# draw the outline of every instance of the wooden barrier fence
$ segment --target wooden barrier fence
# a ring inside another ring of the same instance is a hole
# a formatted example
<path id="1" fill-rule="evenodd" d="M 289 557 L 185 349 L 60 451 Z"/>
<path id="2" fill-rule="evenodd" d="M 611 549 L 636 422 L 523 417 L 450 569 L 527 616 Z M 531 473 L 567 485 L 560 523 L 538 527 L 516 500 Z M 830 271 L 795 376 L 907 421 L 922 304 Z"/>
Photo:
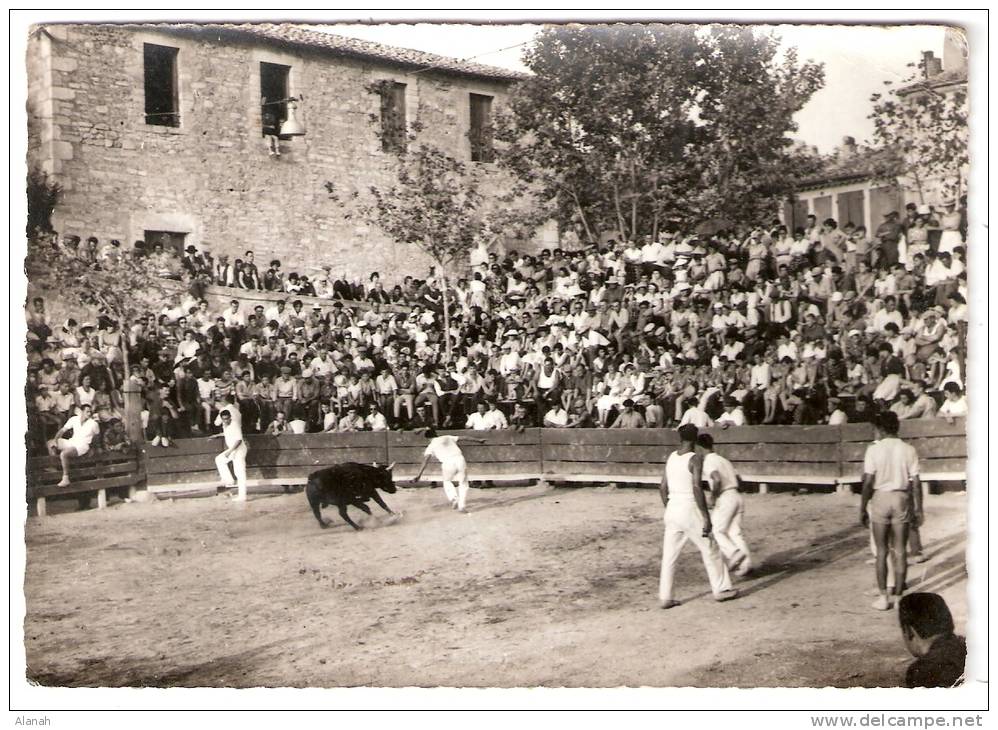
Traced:
<path id="1" fill-rule="evenodd" d="M 63 497 L 89 498 L 96 496 L 99 507 L 105 507 L 109 491 L 130 495 L 147 479 L 142 463 L 143 459 L 140 450 L 132 448 L 120 451 L 100 452 L 87 455 L 72 462 L 69 469 L 70 485 L 57 486 L 63 476 L 59 458 L 53 456 L 33 457 L 28 459 L 26 479 L 26 498 L 36 504 L 36 513 L 40 516 L 46 515 L 46 503 L 48 498 Z"/>
<path id="2" fill-rule="evenodd" d="M 673 429 L 528 429 L 524 431 L 447 431 L 487 441 L 483 444 L 463 444 L 472 481 L 515 481 L 536 479 L 557 482 L 659 483 L 667 455 L 678 443 Z M 751 426 L 711 430 L 717 451 L 731 460 L 745 482 L 761 484 L 779 483 L 839 486 L 861 481 L 864 450 L 874 435 L 869 424 L 840 426 Z M 145 451 L 89 456 L 74 463 L 70 487 L 54 487 L 61 476 L 57 460 L 47 457 L 30 460 L 28 485 L 29 498 L 97 492 L 100 503 L 107 488 L 132 488 L 144 481 L 152 492 L 178 492 L 212 489 L 220 483 L 214 460 L 224 447 L 221 439 L 176 440 L 176 448 L 147 447 Z M 394 476 L 398 482 L 415 478 L 428 440 L 419 433 L 390 431 L 334 434 L 248 435 L 247 477 L 249 486 L 304 484 L 310 471 L 345 461 L 395 463 Z M 961 481 L 966 479 L 966 426 L 963 419 L 951 424 L 942 419 L 903 421 L 901 435 L 919 451 L 923 481 Z M 431 459 L 422 480 L 441 481 L 439 465 Z"/>

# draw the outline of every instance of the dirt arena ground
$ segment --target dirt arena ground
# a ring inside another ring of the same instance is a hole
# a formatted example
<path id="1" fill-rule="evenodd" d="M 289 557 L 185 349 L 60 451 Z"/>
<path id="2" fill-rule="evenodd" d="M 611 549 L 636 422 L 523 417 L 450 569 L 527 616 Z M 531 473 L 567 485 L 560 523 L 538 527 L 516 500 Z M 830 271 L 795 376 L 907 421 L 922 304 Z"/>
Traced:
<path id="1" fill-rule="evenodd" d="M 658 492 L 648 489 L 522 487 L 471 490 L 468 516 L 449 510 L 440 489 L 406 489 L 386 499 L 405 514 L 396 524 L 376 507 L 374 516 L 358 515 L 366 529 L 355 533 L 331 510 L 334 528 L 319 530 L 302 493 L 254 497 L 242 507 L 222 497 L 121 505 L 27 521 L 25 637 L 29 679 L 45 685 L 96 686 L 889 686 L 898 684 L 907 660 L 894 613 L 871 610 L 873 578 L 866 533 L 856 524 L 858 497 L 791 493 L 747 496 L 746 534 L 763 566 L 739 585 L 744 597 L 721 605 L 712 601 L 699 553 L 689 544 L 680 561 L 676 590 L 684 605 L 665 612 L 655 602 L 663 530 Z M 931 561 L 910 569 L 911 585 L 944 594 L 963 633 L 966 619 L 965 496 L 953 493 L 928 497 L 924 538 Z"/>

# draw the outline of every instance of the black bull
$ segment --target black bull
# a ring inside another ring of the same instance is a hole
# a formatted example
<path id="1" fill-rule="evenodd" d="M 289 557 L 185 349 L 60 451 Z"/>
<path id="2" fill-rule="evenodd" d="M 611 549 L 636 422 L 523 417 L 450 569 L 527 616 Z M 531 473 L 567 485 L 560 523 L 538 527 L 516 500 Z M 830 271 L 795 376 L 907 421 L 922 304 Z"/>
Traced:
<path id="1" fill-rule="evenodd" d="M 309 475 L 305 491 L 311 509 L 322 528 L 326 528 L 330 525 L 322 517 L 320 511 L 322 507 L 335 505 L 344 521 L 358 531 L 362 529 L 347 515 L 347 507 L 352 505 L 370 515 L 372 510 L 365 503 L 372 499 L 387 512 L 395 514 L 385 503 L 378 493 L 379 488 L 388 493 L 395 493 L 396 489 L 392 476 L 392 468 L 394 464 L 387 467 L 354 463 L 344 463 L 315 471 Z"/>

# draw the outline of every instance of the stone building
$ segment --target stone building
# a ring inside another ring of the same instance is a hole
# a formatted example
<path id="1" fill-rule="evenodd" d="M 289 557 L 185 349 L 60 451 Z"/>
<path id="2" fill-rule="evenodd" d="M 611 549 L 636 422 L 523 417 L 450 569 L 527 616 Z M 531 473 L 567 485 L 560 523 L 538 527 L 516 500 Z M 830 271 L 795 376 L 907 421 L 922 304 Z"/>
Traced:
<path id="1" fill-rule="evenodd" d="M 895 180 L 886 180 L 877 172 L 885 167 L 884 161 L 889 155 L 882 150 L 863 147 L 852 137 L 845 137 L 842 143 L 829 158 L 820 173 L 804 181 L 796 192 L 794 201 L 784 203 L 780 212 L 781 219 L 791 228 L 805 226 L 807 214 L 814 214 L 819 222 L 829 217 L 835 219 L 840 225 L 849 222 L 873 232 L 882 221 L 884 214 L 892 210 L 901 211 L 906 204 L 940 204 L 945 197 L 939 190 L 938 180 L 931 178 L 919 181 L 901 177 Z M 951 94 L 960 91 L 966 94 L 968 78 L 968 51 L 965 34 L 958 28 L 946 28 L 943 57 L 938 59 L 932 51 L 923 52 L 921 62 L 922 78 L 897 90 L 900 98 L 927 93 Z"/>
<path id="2" fill-rule="evenodd" d="M 286 272 L 326 264 L 355 278 L 377 269 L 391 282 L 406 273 L 423 274 L 429 262 L 416 249 L 387 240 L 381 232 L 345 218 L 341 209 L 328 198 L 327 181 L 342 191 L 390 183 L 393 153 L 385 150 L 376 125 L 392 125 L 397 132 L 418 121 L 423 138 L 471 164 L 491 165 L 487 125 L 519 75 L 512 71 L 336 36 L 294 24 L 55 25 L 33 27 L 28 46 L 29 165 L 47 171 L 65 190 L 52 222 L 59 233 L 110 239 L 160 241 L 179 248 L 192 245 L 235 258 L 252 249 L 259 264 L 279 257 Z M 291 116 L 306 126 L 305 136 L 281 137 L 279 156 L 269 154 L 263 127 Z M 497 190 L 504 185 L 502 173 L 492 169 L 489 182 Z"/>

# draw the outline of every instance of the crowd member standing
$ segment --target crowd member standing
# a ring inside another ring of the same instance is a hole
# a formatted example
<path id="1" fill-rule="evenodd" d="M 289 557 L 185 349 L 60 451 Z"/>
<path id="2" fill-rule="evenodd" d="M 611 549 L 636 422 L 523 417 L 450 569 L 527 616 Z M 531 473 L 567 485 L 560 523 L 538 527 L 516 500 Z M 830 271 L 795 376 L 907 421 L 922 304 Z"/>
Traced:
<path id="1" fill-rule="evenodd" d="M 223 431 L 208 438 L 224 438 L 226 449 L 216 457 L 215 462 L 223 484 L 227 487 L 237 486 L 238 494 L 234 499 L 238 501 L 246 501 L 247 497 L 246 468 L 246 458 L 248 450 L 240 423 L 234 418 L 231 410 L 223 409 L 219 415 Z M 229 469 L 230 462 L 236 478 L 234 482 Z"/>
<path id="2" fill-rule="evenodd" d="M 717 543 L 712 536 L 712 524 L 706 501 L 706 497 L 700 484 L 703 471 L 703 457 L 696 452 L 698 429 L 690 423 L 678 428 L 680 446 L 668 456 L 660 491 L 665 510 L 664 520 L 665 524 L 659 592 L 659 601 L 662 608 L 667 609 L 680 605 L 678 600 L 673 599 L 673 586 L 675 567 L 682 549 L 687 540 L 692 540 L 701 553 L 715 600 L 726 601 L 737 597 L 737 590 L 732 589 L 730 576 Z"/>
<path id="3" fill-rule="evenodd" d="M 752 568 L 751 555 L 742 531 L 742 524 L 744 513 L 744 501 L 739 491 L 739 479 L 731 462 L 713 450 L 714 444 L 713 438 L 709 434 L 703 433 L 698 436 L 697 443 L 704 453 L 702 475 L 710 486 L 714 500 L 714 505 L 711 515 L 714 536 L 729 568 L 739 576 L 745 576 Z"/>
<path id="4" fill-rule="evenodd" d="M 874 609 L 886 610 L 892 607 L 892 599 L 887 590 L 887 563 L 893 542 L 894 597 L 900 598 L 905 587 L 909 522 L 913 521 L 919 526 L 922 521 L 922 492 L 919 477 L 919 462 L 915 449 L 898 438 L 899 421 L 895 413 L 889 411 L 880 414 L 874 419 L 875 441 L 867 448 L 864 460 L 864 477 L 859 519 L 865 528 L 871 523 L 876 547 L 876 571 L 879 596 L 873 604 Z"/>

